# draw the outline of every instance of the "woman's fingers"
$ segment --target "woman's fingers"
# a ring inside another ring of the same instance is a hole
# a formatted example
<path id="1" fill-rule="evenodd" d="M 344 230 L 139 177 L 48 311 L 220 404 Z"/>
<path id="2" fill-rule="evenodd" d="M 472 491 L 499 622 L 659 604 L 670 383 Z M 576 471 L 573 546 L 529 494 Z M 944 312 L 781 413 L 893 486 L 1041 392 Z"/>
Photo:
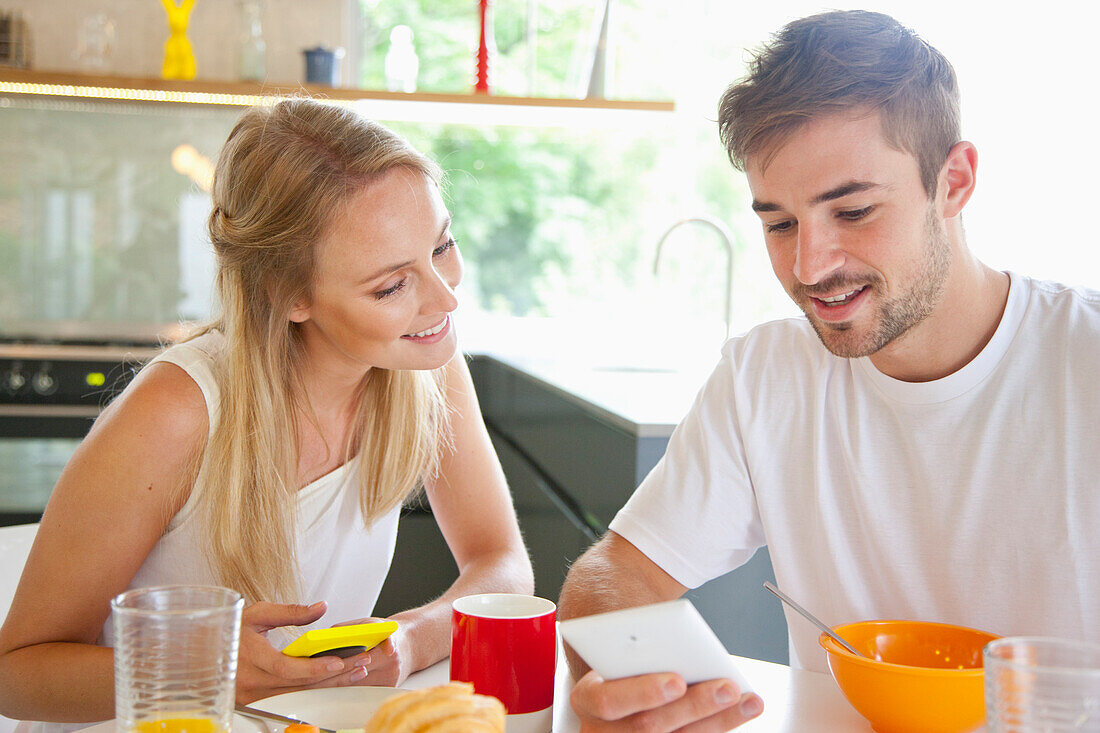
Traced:
<path id="1" fill-rule="evenodd" d="M 290 604 L 282 604 L 267 602 L 258 602 L 250 605 L 242 611 L 242 628 L 249 628 L 257 632 L 262 633 L 281 626 L 302 626 L 310 624 L 321 618 L 327 610 L 327 606 L 323 600 L 310 605 Z"/>
<path id="2" fill-rule="evenodd" d="M 403 682 L 408 673 L 400 652 L 399 646 L 392 636 L 369 651 L 370 660 L 365 669 L 367 673 L 364 679 L 360 680 L 357 684 L 376 686 L 397 686 Z"/>
<path id="3" fill-rule="evenodd" d="M 311 689 L 346 686 L 361 684 L 365 671 L 362 666 L 357 666 L 338 675 L 307 684 L 285 684 L 281 686 L 268 689 L 262 694 L 258 694 L 250 698 L 244 698 L 238 691 L 238 701 L 247 704 L 274 695 Z"/>
<path id="4" fill-rule="evenodd" d="M 326 607 L 322 601 L 311 605 L 280 604 L 261 602 L 248 606 L 243 613 L 237 679 L 237 698 L 243 702 L 249 702 L 276 694 L 315 687 L 355 684 L 367 676 L 367 668 L 371 661 L 371 654 L 367 652 L 345 659 L 334 656 L 311 658 L 291 657 L 272 647 L 265 635 L 266 631 L 280 626 L 305 625 L 314 622 L 324 614 Z"/>

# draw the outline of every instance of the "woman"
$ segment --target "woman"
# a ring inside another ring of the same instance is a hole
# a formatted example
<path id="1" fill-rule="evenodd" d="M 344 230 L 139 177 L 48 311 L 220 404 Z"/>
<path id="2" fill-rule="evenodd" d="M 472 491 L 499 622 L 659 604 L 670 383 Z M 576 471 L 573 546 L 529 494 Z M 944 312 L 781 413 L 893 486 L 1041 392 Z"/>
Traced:
<path id="1" fill-rule="evenodd" d="M 491 447 L 451 320 L 462 265 L 440 193 L 438 168 L 387 129 L 343 109 L 307 100 L 289 100 L 246 112 L 228 138 L 216 168 L 209 230 L 217 257 L 221 317 L 152 362 L 103 413 L 70 461 L 53 492 L 8 618 L 0 632 L 0 711 L 9 717 L 66 722 L 99 721 L 113 716 L 112 650 L 108 616 L 110 598 L 126 588 L 166 583 L 220 584 L 240 590 L 249 603 L 243 615 L 236 697 L 241 703 L 301 688 L 359 684 L 392 685 L 448 654 L 450 600 L 476 592 L 532 592 L 532 574 L 502 473 Z M 401 503 L 422 485 L 461 575 L 437 601 L 393 616 L 401 629 L 382 646 L 348 660 L 289 658 L 278 650 L 303 630 L 283 626 L 328 626 L 369 616 L 390 564 Z"/>

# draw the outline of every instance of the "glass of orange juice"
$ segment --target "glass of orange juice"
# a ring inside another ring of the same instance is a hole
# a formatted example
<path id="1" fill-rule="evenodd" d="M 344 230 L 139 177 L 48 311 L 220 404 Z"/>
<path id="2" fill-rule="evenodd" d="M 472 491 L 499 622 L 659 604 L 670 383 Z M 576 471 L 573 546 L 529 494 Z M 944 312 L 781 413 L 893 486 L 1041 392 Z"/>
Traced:
<path id="1" fill-rule="evenodd" d="M 239 632 L 243 598 L 235 591 L 218 587 L 176 585 L 151 587 L 127 591 L 112 599 L 112 643 L 114 647 L 116 729 L 121 733 L 225 733 L 229 732 L 234 703 Z"/>

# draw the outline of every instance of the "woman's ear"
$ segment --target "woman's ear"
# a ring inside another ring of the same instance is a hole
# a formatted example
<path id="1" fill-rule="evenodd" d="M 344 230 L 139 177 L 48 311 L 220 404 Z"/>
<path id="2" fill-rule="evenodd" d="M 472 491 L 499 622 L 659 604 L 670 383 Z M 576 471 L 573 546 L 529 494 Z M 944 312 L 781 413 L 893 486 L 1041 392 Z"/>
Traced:
<path id="1" fill-rule="evenodd" d="M 310 316 L 310 304 L 307 299 L 303 299 L 295 304 L 290 311 L 289 318 L 290 322 L 301 323 L 307 321 Z"/>
<path id="2" fill-rule="evenodd" d="M 943 197 L 943 218 L 951 218 L 957 216 L 962 210 L 973 193 L 976 181 L 977 152 L 975 146 L 967 141 L 960 141 L 951 148 L 940 174 L 939 191 Z"/>

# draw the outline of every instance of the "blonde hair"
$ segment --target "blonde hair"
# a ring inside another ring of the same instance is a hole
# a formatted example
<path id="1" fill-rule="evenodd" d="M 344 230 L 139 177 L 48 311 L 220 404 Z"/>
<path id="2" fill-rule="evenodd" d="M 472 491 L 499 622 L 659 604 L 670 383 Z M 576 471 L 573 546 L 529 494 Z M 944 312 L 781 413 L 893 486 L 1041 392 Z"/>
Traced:
<path id="1" fill-rule="evenodd" d="M 808 121 L 835 113 L 865 109 L 880 113 L 884 137 L 894 147 L 912 154 L 918 162 L 922 184 L 930 198 L 935 196 L 939 173 L 953 145 L 961 139 L 959 92 L 954 70 L 945 57 L 911 30 L 885 14 L 860 10 L 824 12 L 788 23 L 750 62 L 748 75 L 729 87 L 719 102 L 719 135 L 735 168 L 744 170 L 747 157 L 763 153 L 765 166 L 786 139 Z"/>
<path id="2" fill-rule="evenodd" d="M 391 131 L 348 110 L 307 99 L 293 99 L 247 110 L 230 133 L 215 168 L 209 231 L 218 261 L 217 284 L 221 315 L 194 335 L 217 329 L 224 334 L 224 349 L 215 365 L 221 391 L 219 417 L 210 433 L 197 479 L 205 487 L 198 501 L 207 521 L 207 554 L 219 582 L 243 593 L 250 600 L 300 601 L 297 572 L 295 513 L 299 451 L 295 414 L 317 423 L 298 377 L 303 354 L 298 324 L 288 318 L 293 306 L 309 296 L 314 274 L 315 247 L 333 215 L 350 196 L 392 168 L 403 167 L 422 172 L 438 185 L 442 176 L 437 166 Z M 356 418 L 344 449 L 346 460 L 358 455 L 357 476 L 362 512 L 368 525 L 397 506 L 437 470 L 440 447 L 448 431 L 442 371 L 397 371 L 371 368 L 359 384 Z"/>

